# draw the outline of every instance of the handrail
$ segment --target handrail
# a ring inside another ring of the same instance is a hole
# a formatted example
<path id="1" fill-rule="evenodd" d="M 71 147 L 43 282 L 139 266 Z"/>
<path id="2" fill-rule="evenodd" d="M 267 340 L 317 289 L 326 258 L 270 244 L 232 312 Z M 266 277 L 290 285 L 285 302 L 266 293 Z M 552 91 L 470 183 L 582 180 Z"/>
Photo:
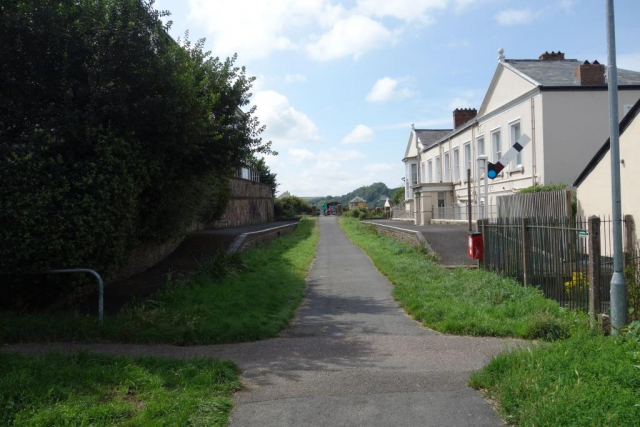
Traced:
<path id="1" fill-rule="evenodd" d="M 84 273 L 89 274 L 95 277 L 98 283 L 99 291 L 98 313 L 98 317 L 100 326 L 104 325 L 103 324 L 103 305 L 104 287 L 103 280 L 99 274 L 95 270 L 84 268 L 73 268 L 69 269 L 54 269 L 43 272 L 39 274 L 54 274 L 77 273 Z"/>

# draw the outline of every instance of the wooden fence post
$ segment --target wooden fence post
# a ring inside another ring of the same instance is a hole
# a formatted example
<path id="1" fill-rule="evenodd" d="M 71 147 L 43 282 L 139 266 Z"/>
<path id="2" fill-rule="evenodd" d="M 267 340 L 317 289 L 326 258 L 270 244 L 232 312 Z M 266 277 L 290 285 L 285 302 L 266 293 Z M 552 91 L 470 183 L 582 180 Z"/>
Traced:
<path id="1" fill-rule="evenodd" d="M 588 220 L 589 263 L 588 273 L 589 277 L 589 314 L 592 327 L 597 326 L 597 311 L 601 310 L 600 295 L 601 246 L 600 237 L 600 218 L 596 216 L 591 216 Z"/>
<path id="2" fill-rule="evenodd" d="M 628 214 L 624 216 L 624 226 L 625 224 L 624 233 L 624 269 L 630 264 L 634 249 L 635 237 L 635 225 L 634 220 L 632 215 Z"/>
<path id="3" fill-rule="evenodd" d="M 523 267 L 523 283 L 525 287 L 530 286 L 531 282 L 531 248 L 530 237 L 528 229 L 529 223 L 529 218 L 523 216 L 522 221 L 522 245 Z"/>

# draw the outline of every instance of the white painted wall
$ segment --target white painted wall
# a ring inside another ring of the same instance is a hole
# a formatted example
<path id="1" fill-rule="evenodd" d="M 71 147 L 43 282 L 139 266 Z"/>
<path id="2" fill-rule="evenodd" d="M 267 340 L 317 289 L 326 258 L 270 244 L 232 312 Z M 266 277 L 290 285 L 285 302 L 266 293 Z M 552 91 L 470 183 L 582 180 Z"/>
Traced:
<path id="1" fill-rule="evenodd" d="M 586 91 L 554 92 L 543 92 L 544 106 L 543 114 L 544 124 L 544 167 L 543 180 L 544 184 L 555 183 L 563 183 L 572 184 L 608 137 L 609 133 L 607 90 L 587 90 Z M 622 120 L 624 105 L 633 104 L 640 98 L 640 90 L 619 90 L 619 115 Z"/>
<path id="2" fill-rule="evenodd" d="M 485 102 L 485 107 L 483 111 L 479 111 L 483 116 L 501 107 L 507 103 L 535 88 L 535 86 L 511 70 L 500 65 L 497 70 L 497 81 L 492 92 L 487 94 L 488 98 Z"/>
<path id="3" fill-rule="evenodd" d="M 624 162 L 620 169 L 621 179 L 622 213 L 633 215 L 636 222 L 640 221 L 640 200 L 638 186 L 640 179 L 640 117 L 636 117 L 620 137 L 620 157 Z M 578 214 L 583 216 L 598 215 L 612 215 L 611 168 L 610 150 L 577 189 L 578 207 Z M 604 144 L 605 138 L 599 144 Z"/>

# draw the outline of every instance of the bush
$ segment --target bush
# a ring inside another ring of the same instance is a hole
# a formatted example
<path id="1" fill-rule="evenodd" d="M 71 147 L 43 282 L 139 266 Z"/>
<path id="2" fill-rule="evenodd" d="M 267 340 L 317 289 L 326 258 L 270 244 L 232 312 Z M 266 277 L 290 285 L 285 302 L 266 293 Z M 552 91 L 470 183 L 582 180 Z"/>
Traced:
<path id="1" fill-rule="evenodd" d="M 152 1 L 126 0 L 91 0 L 80 2 L 52 2 L 45 0 L 3 2 L 0 18 L 1 90 L 0 97 L 0 194 L 0 272 L 22 272 L 65 267 L 86 267 L 95 269 L 107 278 L 125 262 L 131 250 L 142 242 L 161 242 L 180 235 L 196 222 L 218 216 L 226 205 L 228 173 L 257 152 L 270 152 L 270 144 L 262 144 L 259 135 L 262 130 L 252 110 L 239 115 L 239 108 L 248 104 L 252 79 L 246 76 L 245 69 L 235 66 L 236 57 L 222 61 L 202 51 L 202 41 L 193 45 L 186 39 L 181 46 L 169 37 Z"/>
<path id="2" fill-rule="evenodd" d="M 276 217 L 283 218 L 291 218 L 305 214 L 311 214 L 312 208 L 310 204 L 304 200 L 295 196 L 286 196 L 284 197 L 275 199 L 274 204 L 274 212 Z"/>

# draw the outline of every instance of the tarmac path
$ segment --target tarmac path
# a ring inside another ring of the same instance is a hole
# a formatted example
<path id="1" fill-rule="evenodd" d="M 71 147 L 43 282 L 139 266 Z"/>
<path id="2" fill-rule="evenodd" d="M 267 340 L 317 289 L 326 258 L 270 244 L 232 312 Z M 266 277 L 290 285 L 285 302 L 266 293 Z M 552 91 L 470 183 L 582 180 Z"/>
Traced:
<path id="1" fill-rule="evenodd" d="M 234 360 L 241 368 L 245 389 L 235 395 L 236 404 L 231 416 L 231 427 L 380 426 L 498 426 L 503 424 L 489 403 L 476 391 L 466 386 L 470 374 L 487 363 L 492 356 L 520 342 L 516 340 L 452 336 L 430 331 L 408 317 L 397 305 L 391 296 L 392 285 L 377 271 L 368 257 L 348 240 L 337 224 L 335 217 L 320 217 L 320 240 L 317 257 L 309 274 L 306 297 L 293 324 L 277 338 L 249 343 L 193 347 L 156 346 L 113 344 L 18 344 L 10 346 L 9 350 L 36 353 L 53 350 L 72 351 L 82 348 L 105 353 L 137 355 L 148 354 L 176 357 L 206 356 Z"/>

